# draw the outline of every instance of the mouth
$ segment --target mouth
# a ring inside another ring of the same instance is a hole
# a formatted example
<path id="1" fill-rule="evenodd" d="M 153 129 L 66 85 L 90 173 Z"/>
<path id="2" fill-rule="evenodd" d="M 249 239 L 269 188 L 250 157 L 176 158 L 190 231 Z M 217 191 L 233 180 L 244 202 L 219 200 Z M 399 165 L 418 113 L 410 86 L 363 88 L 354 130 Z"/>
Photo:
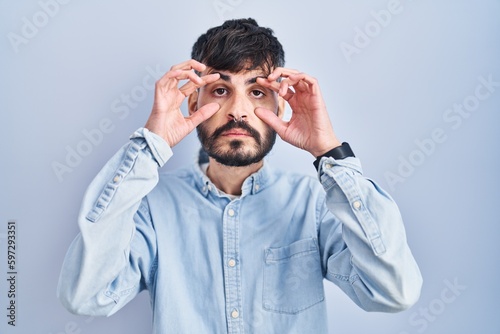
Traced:
<path id="1" fill-rule="evenodd" d="M 215 142 L 219 138 L 225 138 L 229 140 L 238 140 L 247 141 L 247 139 L 253 138 L 256 142 L 256 143 L 260 145 L 261 141 L 259 132 L 249 125 L 244 121 L 229 121 L 229 122 L 215 130 L 210 137 L 211 137 L 211 140 Z"/>
<path id="2" fill-rule="evenodd" d="M 221 136 L 230 137 L 252 137 L 250 133 L 245 130 L 241 129 L 230 129 L 232 130 L 223 131 L 225 132 L 221 133 Z"/>

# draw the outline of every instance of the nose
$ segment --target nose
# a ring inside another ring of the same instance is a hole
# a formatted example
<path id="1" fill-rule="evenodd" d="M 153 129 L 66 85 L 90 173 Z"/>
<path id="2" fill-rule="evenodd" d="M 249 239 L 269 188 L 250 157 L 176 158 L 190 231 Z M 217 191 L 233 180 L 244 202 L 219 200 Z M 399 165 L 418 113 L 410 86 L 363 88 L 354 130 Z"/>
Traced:
<path id="1" fill-rule="evenodd" d="M 253 105 L 244 94 L 233 94 L 230 103 L 228 107 L 227 115 L 229 120 L 240 121 L 246 121 L 250 113 L 253 112 Z"/>

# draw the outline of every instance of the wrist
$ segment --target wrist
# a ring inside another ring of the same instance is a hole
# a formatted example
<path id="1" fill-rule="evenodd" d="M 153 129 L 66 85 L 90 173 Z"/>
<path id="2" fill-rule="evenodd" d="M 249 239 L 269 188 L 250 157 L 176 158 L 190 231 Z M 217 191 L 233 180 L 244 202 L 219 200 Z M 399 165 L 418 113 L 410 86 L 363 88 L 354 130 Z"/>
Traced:
<path id="1" fill-rule="evenodd" d="M 331 157 L 338 160 L 343 159 L 349 157 L 355 157 L 354 153 L 351 148 L 349 144 L 347 142 L 343 142 L 342 144 L 335 147 L 316 157 L 316 159 L 313 163 L 316 169 L 318 170 L 319 168 L 319 164 L 322 158 L 325 157 Z"/>
<path id="2" fill-rule="evenodd" d="M 144 128 L 148 129 L 149 131 L 163 138 L 167 143 L 170 147 L 174 147 L 176 143 L 171 140 L 168 135 L 170 135 L 169 134 L 165 127 L 164 123 L 165 123 L 159 116 L 151 114 L 144 126 Z"/>
<path id="3" fill-rule="evenodd" d="M 331 141 L 322 146 L 317 148 L 314 150 L 308 151 L 316 158 L 325 154 L 331 150 L 335 148 L 340 147 L 342 144 L 339 140 L 335 139 Z"/>

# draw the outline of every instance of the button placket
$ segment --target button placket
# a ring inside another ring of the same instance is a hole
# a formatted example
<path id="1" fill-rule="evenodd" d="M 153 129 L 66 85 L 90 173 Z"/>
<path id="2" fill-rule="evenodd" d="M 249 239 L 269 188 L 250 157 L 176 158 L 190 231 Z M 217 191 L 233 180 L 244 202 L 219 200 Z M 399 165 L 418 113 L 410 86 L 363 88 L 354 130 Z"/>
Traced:
<path id="1" fill-rule="evenodd" d="M 224 211 L 223 220 L 223 232 L 224 238 L 223 253 L 225 265 L 224 269 L 226 300 L 226 310 L 229 333 L 241 333 L 243 329 L 243 322 L 241 316 L 241 274 L 238 265 L 238 255 L 240 251 L 239 246 L 239 206 L 241 202 L 238 200 L 230 203 Z"/>

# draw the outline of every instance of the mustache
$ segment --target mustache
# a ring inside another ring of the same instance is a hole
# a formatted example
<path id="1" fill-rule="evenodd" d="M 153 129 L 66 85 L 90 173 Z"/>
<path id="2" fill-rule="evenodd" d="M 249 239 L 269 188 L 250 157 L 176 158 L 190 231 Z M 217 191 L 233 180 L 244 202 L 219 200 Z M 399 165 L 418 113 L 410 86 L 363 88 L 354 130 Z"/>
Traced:
<path id="1" fill-rule="evenodd" d="M 246 121 L 240 120 L 232 120 L 216 129 L 210 137 L 211 140 L 215 140 L 218 137 L 223 133 L 229 130 L 236 129 L 240 129 L 244 130 L 249 133 L 249 135 L 253 137 L 256 140 L 257 144 L 261 144 L 261 137 L 259 132 L 248 124 Z"/>

